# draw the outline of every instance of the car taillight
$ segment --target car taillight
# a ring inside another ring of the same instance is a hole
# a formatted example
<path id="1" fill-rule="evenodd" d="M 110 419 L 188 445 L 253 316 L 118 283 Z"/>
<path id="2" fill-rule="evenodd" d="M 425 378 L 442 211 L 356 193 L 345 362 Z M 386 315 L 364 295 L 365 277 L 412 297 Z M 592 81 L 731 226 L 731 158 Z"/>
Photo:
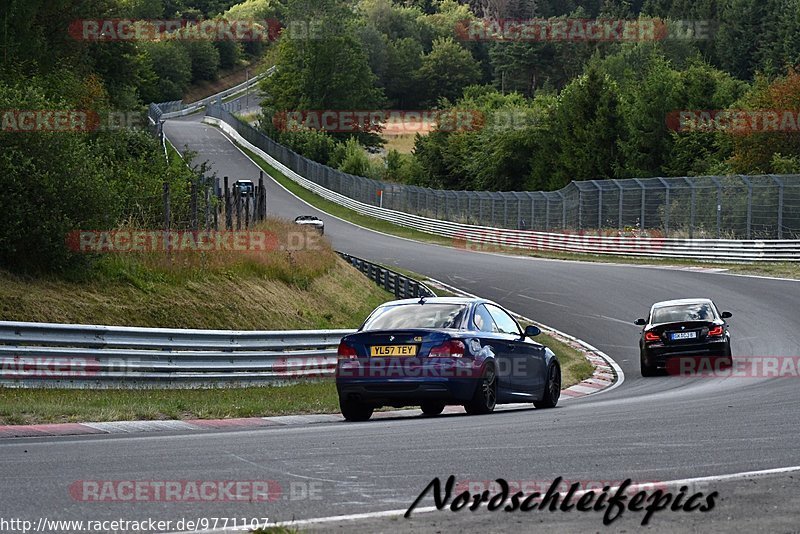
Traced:
<path id="1" fill-rule="evenodd" d="M 708 335 L 710 337 L 717 337 L 722 336 L 724 331 L 722 326 L 718 326 L 720 325 L 714 327 L 709 330 Z"/>
<path id="2" fill-rule="evenodd" d="M 429 357 L 436 358 L 460 358 L 464 356 L 465 348 L 464 343 L 459 340 L 448 340 L 442 344 L 432 348 L 429 353 Z"/>
<path id="3" fill-rule="evenodd" d="M 656 334 L 651 332 L 646 332 L 645 335 L 645 341 L 653 342 L 660 341 L 660 337 Z"/>
<path id="4" fill-rule="evenodd" d="M 337 351 L 338 359 L 358 359 L 356 349 L 342 341 L 339 345 Z"/>

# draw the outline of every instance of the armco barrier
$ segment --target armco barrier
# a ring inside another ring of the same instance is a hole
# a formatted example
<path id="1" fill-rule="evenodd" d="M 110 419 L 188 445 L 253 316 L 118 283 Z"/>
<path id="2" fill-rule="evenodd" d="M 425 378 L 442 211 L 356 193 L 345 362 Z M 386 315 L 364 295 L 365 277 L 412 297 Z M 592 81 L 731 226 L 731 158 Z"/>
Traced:
<path id="1" fill-rule="evenodd" d="M 414 298 L 436 296 L 435 293 L 422 283 L 399 273 L 363 259 L 354 257 L 342 252 L 337 252 L 340 256 L 388 292 L 394 294 L 397 299 Z"/>
<path id="2" fill-rule="evenodd" d="M 0 385 L 8 387 L 128 387 L 202 387 L 245 385 L 280 382 L 296 378 L 333 376 L 336 360 L 336 348 L 341 338 L 353 330 L 281 331 L 237 331 L 151 328 L 18 322 L 0 322 Z"/>
<path id="3" fill-rule="evenodd" d="M 355 212 L 435 235 L 451 238 L 455 246 L 464 248 L 491 252 L 509 249 L 517 249 L 660 258 L 691 259 L 705 261 L 780 261 L 791 262 L 800 261 L 800 240 L 742 240 L 665 238 L 645 236 L 600 236 L 576 233 L 556 233 L 507 229 L 472 225 L 420 216 L 367 204 L 330 190 L 305 178 L 244 138 L 226 120 L 236 120 L 231 115 L 213 104 L 207 108 L 205 121 L 217 125 L 229 136 L 261 157 L 293 181 L 324 198 L 351 209 Z"/>
<path id="4" fill-rule="evenodd" d="M 259 82 L 265 77 L 271 75 L 274 71 L 276 67 L 272 66 L 264 72 L 247 80 L 240 84 L 190 104 L 183 104 L 182 101 L 175 101 L 160 103 L 152 103 L 149 107 L 149 118 L 155 123 L 161 120 L 192 114 L 213 103 L 217 103 L 223 99 L 240 93 L 248 90 Z"/>

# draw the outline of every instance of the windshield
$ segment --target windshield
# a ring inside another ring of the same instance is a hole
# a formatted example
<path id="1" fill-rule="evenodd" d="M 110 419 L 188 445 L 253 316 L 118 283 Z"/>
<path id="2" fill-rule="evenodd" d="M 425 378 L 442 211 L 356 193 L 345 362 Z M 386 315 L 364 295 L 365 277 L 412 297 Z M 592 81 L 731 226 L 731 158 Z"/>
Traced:
<path id="1" fill-rule="evenodd" d="M 652 324 L 693 321 L 714 321 L 715 315 L 709 303 L 696 303 L 698 304 L 668 306 L 657 308 L 653 310 Z"/>
<path id="2" fill-rule="evenodd" d="M 466 305 L 460 304 L 449 304 L 432 303 L 428 304 L 414 304 L 387 306 L 380 308 L 373 313 L 365 324 L 362 330 L 383 330 L 413 328 L 458 328 L 466 310 Z"/>

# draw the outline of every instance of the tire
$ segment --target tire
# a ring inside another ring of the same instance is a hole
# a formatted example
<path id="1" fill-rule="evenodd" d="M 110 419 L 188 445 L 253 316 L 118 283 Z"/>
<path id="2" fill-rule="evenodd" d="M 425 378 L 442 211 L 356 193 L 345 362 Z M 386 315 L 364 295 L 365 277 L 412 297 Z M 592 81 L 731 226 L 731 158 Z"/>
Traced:
<path id="1" fill-rule="evenodd" d="M 445 407 L 445 404 L 441 402 L 430 401 L 428 402 L 422 403 L 421 408 L 422 411 L 425 416 L 435 416 L 441 414 Z"/>
<path id="2" fill-rule="evenodd" d="M 729 342 L 726 346 L 724 354 L 719 358 L 719 363 L 715 362 L 715 367 L 724 368 L 733 368 L 733 363 L 731 349 Z"/>
<path id="3" fill-rule="evenodd" d="M 552 408 L 556 406 L 560 397 L 561 385 L 561 373 L 559 365 L 555 363 L 551 363 L 548 370 L 547 379 L 545 390 L 542 400 L 533 402 L 534 406 L 538 409 Z"/>
<path id="4" fill-rule="evenodd" d="M 645 361 L 644 354 L 640 351 L 640 365 L 641 375 L 644 377 L 655 377 L 658 373 L 657 369 L 653 366 L 648 365 Z"/>
<path id="5" fill-rule="evenodd" d="M 340 399 L 340 409 L 342 414 L 347 421 L 354 422 L 360 422 L 369 420 L 374 411 L 374 407 L 357 401 Z"/>
<path id="6" fill-rule="evenodd" d="M 494 411 L 496 404 L 497 382 L 496 372 L 493 365 L 488 365 L 475 389 L 472 399 L 464 405 L 466 412 L 471 415 L 487 414 Z"/>

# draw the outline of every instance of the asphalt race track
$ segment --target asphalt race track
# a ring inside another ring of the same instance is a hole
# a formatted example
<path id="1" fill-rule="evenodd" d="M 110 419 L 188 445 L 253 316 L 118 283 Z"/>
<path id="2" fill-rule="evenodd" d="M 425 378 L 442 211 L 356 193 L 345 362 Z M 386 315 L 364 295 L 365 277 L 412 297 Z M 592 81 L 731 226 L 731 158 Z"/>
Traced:
<path id="1" fill-rule="evenodd" d="M 560 476 L 569 481 L 667 481 L 708 477 L 696 485 L 706 494 L 719 491 L 716 507 L 708 513 L 660 511 L 650 520 L 651 531 L 797 532 L 800 527 L 800 471 L 754 477 L 714 478 L 721 475 L 800 466 L 800 381 L 790 378 L 640 377 L 638 367 L 637 327 L 631 321 L 645 315 L 652 301 L 706 295 L 734 314 L 730 321 L 734 356 L 797 356 L 800 352 L 800 282 L 661 268 L 555 261 L 487 254 L 413 242 L 366 230 L 316 211 L 268 179 L 268 213 L 284 217 L 315 213 L 325 221 L 326 233 L 336 249 L 364 258 L 416 271 L 496 301 L 513 310 L 589 342 L 613 357 L 625 372 L 624 383 L 612 391 L 580 399 L 566 399 L 554 410 L 523 409 L 476 417 L 456 416 L 270 428 L 256 431 L 0 440 L 1 517 L 68 519 L 178 519 L 267 517 L 274 522 L 406 509 L 433 478 L 454 475 L 458 481 L 506 480 L 548 482 Z M 438 532 L 459 529 L 470 532 L 637 531 L 644 513 L 628 511 L 608 528 L 602 524 L 602 512 L 453 512 L 447 509 L 405 518 L 374 516 L 304 525 L 299 528 L 347 532 Z M 70 495 L 69 485 L 82 480 L 274 480 L 283 490 L 275 502 L 85 502 Z M 212 170 L 233 180 L 258 178 L 258 169 L 217 130 L 194 116 L 166 122 L 166 134 L 181 151 L 185 145 L 213 164 Z M 433 506 L 430 494 L 419 507 Z"/>

